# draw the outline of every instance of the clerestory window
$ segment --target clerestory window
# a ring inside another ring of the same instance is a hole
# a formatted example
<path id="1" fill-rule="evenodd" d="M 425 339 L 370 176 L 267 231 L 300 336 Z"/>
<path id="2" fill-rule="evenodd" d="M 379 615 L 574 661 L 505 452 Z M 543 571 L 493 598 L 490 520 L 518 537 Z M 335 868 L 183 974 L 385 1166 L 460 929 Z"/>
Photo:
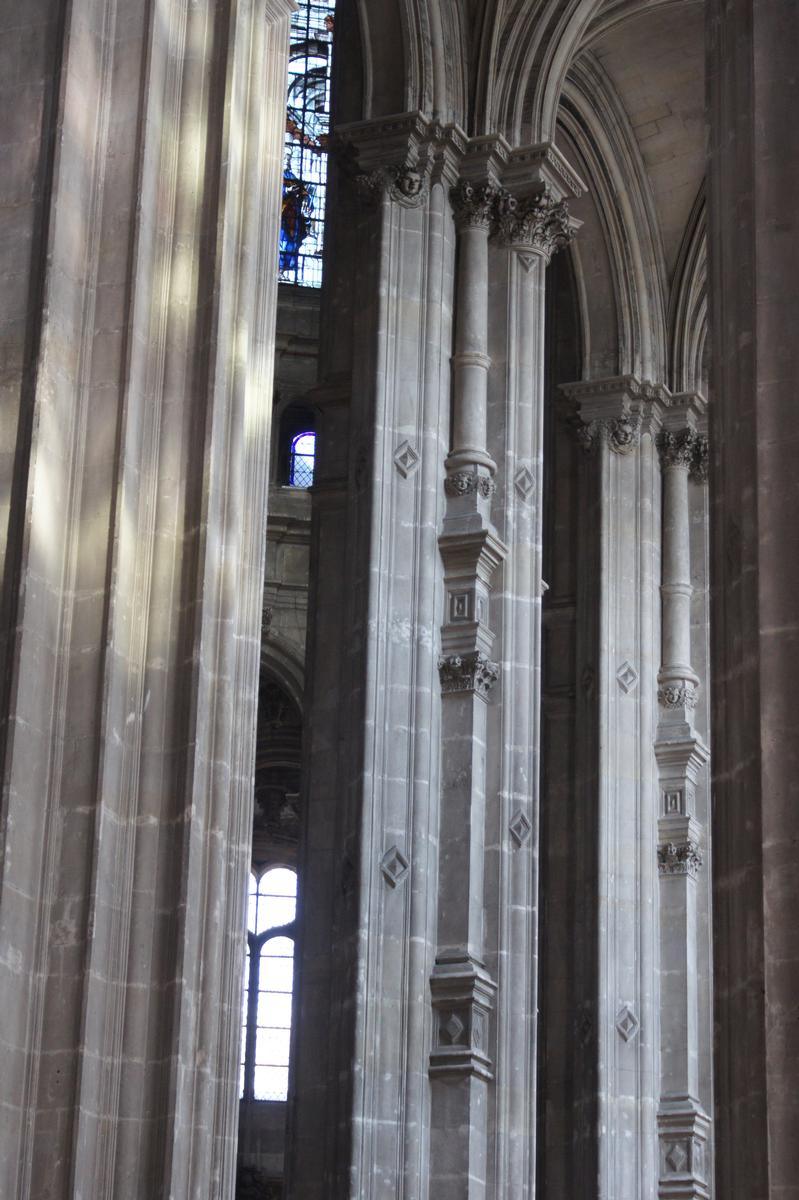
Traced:
<path id="1" fill-rule="evenodd" d="M 297 879 L 296 872 L 286 867 L 273 867 L 249 876 L 247 946 L 243 1008 L 240 1089 L 242 1098 L 267 1101 L 286 1101 L 288 1093 L 289 1055 L 291 1031 Z"/>

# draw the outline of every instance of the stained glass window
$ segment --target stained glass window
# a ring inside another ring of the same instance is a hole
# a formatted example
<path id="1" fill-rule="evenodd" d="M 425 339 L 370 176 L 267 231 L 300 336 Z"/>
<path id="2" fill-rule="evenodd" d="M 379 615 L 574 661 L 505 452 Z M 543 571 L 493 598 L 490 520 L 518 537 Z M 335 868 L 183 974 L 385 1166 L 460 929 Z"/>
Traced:
<path id="1" fill-rule="evenodd" d="M 248 925 L 246 967 L 244 988 L 240 1094 L 253 1100 L 287 1100 L 293 981 L 294 929 L 297 883 L 296 873 L 288 868 L 277 867 L 266 871 L 261 875 L 251 874 L 248 896 Z"/>
<path id="2" fill-rule="evenodd" d="M 321 283 L 330 109 L 330 70 L 335 0 L 300 0 L 291 22 L 283 194 L 279 254 L 279 277 L 280 281 L 309 287 L 319 287 Z"/>
<path id="3" fill-rule="evenodd" d="M 312 432 L 302 432 L 294 437 L 291 443 L 289 481 L 291 486 L 299 488 L 308 488 L 312 485 L 314 477 L 316 435 Z"/>

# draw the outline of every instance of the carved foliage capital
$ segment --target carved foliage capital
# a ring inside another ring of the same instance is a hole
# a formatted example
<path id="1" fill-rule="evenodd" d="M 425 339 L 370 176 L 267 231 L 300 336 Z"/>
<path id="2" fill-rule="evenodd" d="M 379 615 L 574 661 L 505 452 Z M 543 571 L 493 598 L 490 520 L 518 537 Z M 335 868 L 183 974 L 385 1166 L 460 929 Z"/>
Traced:
<path id="1" fill-rule="evenodd" d="M 499 240 L 505 245 L 529 248 L 542 254 L 548 261 L 555 252 L 568 245 L 573 238 L 575 232 L 570 223 L 566 200 L 556 201 L 547 190 L 535 196 L 520 199 L 503 189 L 497 201 L 497 231 Z"/>
<path id="2" fill-rule="evenodd" d="M 493 224 L 496 202 L 501 190 L 493 183 L 474 184 L 465 180 L 461 180 L 450 191 L 450 198 L 457 228 L 480 228 L 489 230 Z"/>
<path id="3" fill-rule="evenodd" d="M 665 429 L 659 433 L 657 441 L 661 464 L 665 468 L 678 468 L 686 470 L 696 479 L 703 482 L 707 479 L 708 462 L 709 454 L 707 437 L 688 427 L 687 427 L 676 431 Z"/>
<path id="4" fill-rule="evenodd" d="M 443 656 L 439 659 L 439 674 L 443 694 L 462 693 L 473 693 L 485 698 L 498 679 L 500 666 L 479 652 L 471 652 L 467 654 Z"/>
<path id="5" fill-rule="evenodd" d="M 696 875 L 703 862 L 697 843 L 691 840 L 680 843 L 668 842 L 658 847 L 658 868 L 660 873 L 666 875 Z"/>

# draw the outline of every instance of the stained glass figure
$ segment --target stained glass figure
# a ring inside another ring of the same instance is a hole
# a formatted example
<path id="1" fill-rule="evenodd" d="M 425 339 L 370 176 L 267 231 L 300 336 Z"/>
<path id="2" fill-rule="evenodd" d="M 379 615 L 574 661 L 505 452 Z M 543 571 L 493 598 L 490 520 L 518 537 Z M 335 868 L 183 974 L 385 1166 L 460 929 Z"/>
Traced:
<path id="1" fill-rule="evenodd" d="M 291 445 L 289 481 L 291 487 L 308 488 L 312 485 L 314 477 L 316 435 L 312 432 L 303 432 L 293 437 Z"/>
<path id="2" fill-rule="evenodd" d="M 313 288 L 321 285 L 330 111 L 330 68 L 335 0 L 301 0 L 291 22 L 283 195 L 279 258 L 279 280 Z"/>

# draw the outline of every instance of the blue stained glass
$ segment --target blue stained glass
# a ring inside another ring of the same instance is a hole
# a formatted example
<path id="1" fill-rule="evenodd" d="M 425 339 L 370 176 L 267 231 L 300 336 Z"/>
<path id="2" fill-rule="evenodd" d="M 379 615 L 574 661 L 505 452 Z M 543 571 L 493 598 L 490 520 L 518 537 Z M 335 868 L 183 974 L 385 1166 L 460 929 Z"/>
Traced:
<path id="1" fill-rule="evenodd" d="M 279 281 L 310 287 L 321 286 L 330 109 L 330 68 L 335 0 L 301 0 L 291 22 L 283 195 L 279 255 Z"/>

